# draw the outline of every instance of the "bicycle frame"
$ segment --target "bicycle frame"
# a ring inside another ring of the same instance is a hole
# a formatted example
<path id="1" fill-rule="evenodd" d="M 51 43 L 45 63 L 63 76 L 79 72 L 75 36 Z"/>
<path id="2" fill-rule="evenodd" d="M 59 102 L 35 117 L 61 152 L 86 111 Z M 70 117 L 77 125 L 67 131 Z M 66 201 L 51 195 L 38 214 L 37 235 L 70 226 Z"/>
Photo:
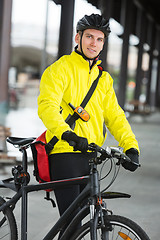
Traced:
<path id="1" fill-rule="evenodd" d="M 27 171 L 28 166 L 27 159 L 27 154 L 26 149 L 32 144 L 33 138 L 23 139 L 19 139 L 15 141 L 11 141 L 12 144 L 17 144 L 22 152 L 22 177 L 22 181 L 16 181 L 16 175 L 12 178 L 0 181 L 0 188 L 7 188 L 12 190 L 17 193 L 9 200 L 0 206 L 0 211 L 4 211 L 6 207 L 10 207 L 13 210 L 18 200 L 22 197 L 21 212 L 21 240 L 27 240 L 27 221 L 28 199 L 28 193 L 43 190 L 64 188 L 70 185 L 85 184 L 87 185 L 80 194 L 74 201 L 70 206 L 59 219 L 43 239 L 44 240 L 50 240 L 54 238 L 61 230 L 67 221 L 68 224 L 63 234 L 60 239 L 64 240 L 68 239 L 69 234 L 75 230 L 75 226 L 79 223 L 90 213 L 90 236 L 91 240 L 96 240 L 97 232 L 96 232 L 99 216 L 101 220 L 101 228 L 103 229 L 105 225 L 104 223 L 103 214 L 105 215 L 109 212 L 104 209 L 101 199 L 116 198 L 127 198 L 132 197 L 128 194 L 117 192 L 105 192 L 103 191 L 101 196 L 100 188 L 99 173 L 97 169 L 97 164 L 99 164 L 109 156 L 110 157 L 109 153 L 97 146 L 100 153 L 104 153 L 106 157 L 100 158 L 95 158 L 90 160 L 90 174 L 87 176 L 83 176 L 75 178 L 54 181 L 38 184 L 32 184 L 28 185 L 29 181 L 29 175 Z M 108 239 L 108 232 L 105 228 L 104 231 L 102 230 L 103 239 Z M 75 216 L 71 219 L 69 219 L 73 212 Z M 77 208 L 80 208 L 80 212 L 79 210 L 77 214 Z M 93 144 L 90 149 L 93 150 Z M 16 170 L 19 168 L 15 168 Z M 14 180 L 14 182 L 10 182 Z M 68 218 L 70 221 L 69 223 Z"/>
<path id="2" fill-rule="evenodd" d="M 6 202 L 0 207 L 0 211 L 3 211 L 7 207 L 12 206 L 13 208 L 19 199 L 22 198 L 21 211 L 21 240 L 27 240 L 27 221 L 28 199 L 28 193 L 31 192 L 43 190 L 52 189 L 64 188 L 69 185 L 82 184 L 86 183 L 87 184 L 85 188 L 70 206 L 59 219 L 56 223 L 44 238 L 43 240 L 49 240 L 53 239 L 68 220 L 69 216 L 76 210 L 87 197 L 91 197 L 90 210 L 90 214 L 92 223 L 91 226 L 92 231 L 91 232 L 91 239 L 95 239 L 94 227 L 94 211 L 93 206 L 95 206 L 95 196 L 99 196 L 100 191 L 99 186 L 99 179 L 98 174 L 97 167 L 92 161 L 90 175 L 81 177 L 68 179 L 53 181 L 45 183 L 38 184 L 32 185 L 28 185 L 25 180 L 23 184 L 18 191 L 15 183 L 9 182 L 14 179 L 12 178 L 0 181 L 0 188 L 9 188 L 17 192 L 11 199 Z M 23 154 L 22 163 L 23 168 L 26 173 L 27 171 L 27 156 L 26 149 L 22 149 Z M 86 210 L 87 206 L 84 206 L 80 212 L 76 216 L 79 222 L 81 221 Z M 71 225 L 71 223 L 68 231 L 69 231 L 75 228 Z"/>

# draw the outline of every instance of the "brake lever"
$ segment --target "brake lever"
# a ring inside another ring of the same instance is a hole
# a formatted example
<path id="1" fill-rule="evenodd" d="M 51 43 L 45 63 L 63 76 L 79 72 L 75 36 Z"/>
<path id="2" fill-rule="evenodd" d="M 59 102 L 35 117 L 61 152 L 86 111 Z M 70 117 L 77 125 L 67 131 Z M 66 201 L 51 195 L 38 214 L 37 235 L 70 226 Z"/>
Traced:
<path id="1" fill-rule="evenodd" d="M 116 165 L 119 165 L 125 162 L 131 162 L 133 164 L 139 166 L 137 167 L 141 167 L 141 165 L 139 163 L 135 162 L 132 161 L 126 154 L 122 153 L 115 153 L 114 156 L 115 157 L 118 159 L 118 163 L 117 161 Z"/>

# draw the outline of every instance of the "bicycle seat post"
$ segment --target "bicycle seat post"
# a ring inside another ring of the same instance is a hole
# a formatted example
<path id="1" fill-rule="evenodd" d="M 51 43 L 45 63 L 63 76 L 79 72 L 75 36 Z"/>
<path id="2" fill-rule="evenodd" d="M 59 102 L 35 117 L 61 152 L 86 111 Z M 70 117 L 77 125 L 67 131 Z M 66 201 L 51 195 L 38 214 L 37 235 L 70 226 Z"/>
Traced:
<path id="1" fill-rule="evenodd" d="M 27 218 L 28 202 L 28 198 L 27 193 L 25 189 L 25 187 L 27 184 L 26 178 L 24 182 L 22 185 L 22 201 L 21 218 L 21 240 L 27 240 Z M 27 166 L 28 168 L 27 159 L 27 153 L 25 148 L 23 148 L 21 149 L 22 153 L 22 164 L 24 172 L 27 173 Z"/>
<path id="2" fill-rule="evenodd" d="M 27 153 L 25 148 L 23 148 L 21 149 L 22 153 L 22 165 L 24 172 L 27 172 L 28 165 L 27 162 Z"/>

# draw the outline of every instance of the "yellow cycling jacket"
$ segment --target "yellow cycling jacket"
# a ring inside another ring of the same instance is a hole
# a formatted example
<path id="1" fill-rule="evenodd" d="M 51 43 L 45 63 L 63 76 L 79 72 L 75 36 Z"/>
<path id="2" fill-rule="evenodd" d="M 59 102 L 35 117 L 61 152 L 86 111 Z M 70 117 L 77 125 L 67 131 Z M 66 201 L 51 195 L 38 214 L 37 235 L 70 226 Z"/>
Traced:
<path id="1" fill-rule="evenodd" d="M 66 131 L 71 129 L 65 120 L 69 114 L 73 115 L 73 111 L 69 105 L 69 102 L 76 107 L 80 105 L 87 93 L 93 82 L 97 77 L 99 73 L 98 65 L 102 61 L 98 61 L 90 71 L 89 62 L 76 52 L 72 52 L 71 55 L 65 55 L 46 69 L 43 74 L 40 85 L 40 94 L 38 98 L 38 114 L 47 129 L 46 138 L 48 143 L 54 135 L 59 139 L 51 153 L 73 152 L 73 148 L 65 141 L 61 139 L 62 134 Z M 79 119 L 77 120 L 75 125 L 74 132 L 79 136 L 87 138 L 89 143 L 93 142 L 101 146 L 103 144 L 106 137 L 106 130 L 105 125 L 119 143 L 119 146 L 123 147 L 125 151 L 131 148 L 136 148 L 139 152 L 138 144 L 123 111 L 118 104 L 113 87 L 113 81 L 111 77 L 107 72 L 103 71 L 102 75 L 99 80 L 98 84 L 91 98 L 84 109 L 90 114 L 90 119 L 87 123 Z"/>

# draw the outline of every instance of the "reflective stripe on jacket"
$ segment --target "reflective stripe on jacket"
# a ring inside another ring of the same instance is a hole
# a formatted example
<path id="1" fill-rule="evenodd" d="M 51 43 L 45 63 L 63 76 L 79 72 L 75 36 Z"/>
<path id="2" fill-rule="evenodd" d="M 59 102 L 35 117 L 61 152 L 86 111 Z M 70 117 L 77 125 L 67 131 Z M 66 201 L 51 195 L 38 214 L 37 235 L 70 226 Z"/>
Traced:
<path id="1" fill-rule="evenodd" d="M 98 65 L 102 61 L 98 61 L 90 71 L 89 63 L 80 55 L 73 51 L 70 55 L 65 55 L 46 69 L 43 74 L 40 85 L 40 94 L 38 98 L 38 113 L 40 117 L 47 129 L 46 137 L 48 142 L 55 135 L 59 140 L 55 146 L 51 153 L 73 152 L 73 148 L 65 141 L 61 140 L 61 137 L 64 131 L 71 130 L 65 120 L 69 114 L 73 115 L 73 111 L 68 104 L 70 103 L 76 107 L 80 105 L 94 80 L 96 79 L 99 73 Z M 102 75 L 92 96 L 85 108 L 90 115 L 90 119 L 87 123 L 78 118 L 75 125 L 74 132 L 79 136 L 86 137 L 89 143 L 94 142 L 100 146 L 103 144 L 106 137 L 106 132 L 105 125 L 119 143 L 119 146 L 123 147 L 125 151 L 131 147 L 138 149 L 138 144 L 123 111 L 118 104 L 113 87 L 113 81 L 111 77 L 107 72 L 103 71 Z"/>

